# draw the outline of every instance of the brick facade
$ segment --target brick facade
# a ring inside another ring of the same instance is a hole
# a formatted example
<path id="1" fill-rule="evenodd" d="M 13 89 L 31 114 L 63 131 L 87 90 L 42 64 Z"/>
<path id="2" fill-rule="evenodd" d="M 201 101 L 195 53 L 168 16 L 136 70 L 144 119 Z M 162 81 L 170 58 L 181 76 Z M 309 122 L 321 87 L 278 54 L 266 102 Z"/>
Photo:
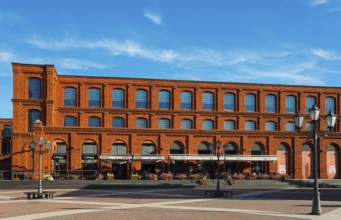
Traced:
<path id="1" fill-rule="evenodd" d="M 329 87 L 296 86 L 217 82 L 205 82 L 147 79 L 72 76 L 58 75 L 53 65 L 43 65 L 13 64 L 13 103 L 12 170 L 30 170 L 36 172 L 38 168 L 38 154 L 33 154 L 29 146 L 32 141 L 36 141 L 40 136 L 52 142 L 52 150 L 43 156 L 43 169 L 50 173 L 54 168 L 54 162 L 51 158 L 56 152 L 56 143 L 65 143 L 67 147 L 66 160 L 66 170 L 82 169 L 82 144 L 91 141 L 97 145 L 97 170 L 101 171 L 104 167 L 111 169 L 113 161 L 99 161 L 100 155 L 111 154 L 113 143 L 125 143 L 127 147 L 127 154 L 140 155 L 142 143 L 152 143 L 155 147 L 155 154 L 164 156 L 164 161 L 148 161 L 167 172 L 172 163 L 169 159 L 170 146 L 176 142 L 184 146 L 184 154 L 198 154 L 198 146 L 202 143 L 213 143 L 219 140 L 224 144 L 231 143 L 235 144 L 238 155 L 252 155 L 252 145 L 256 144 L 262 147 L 264 155 L 277 155 L 278 145 L 286 146 L 286 152 L 279 152 L 278 155 L 287 155 L 288 158 L 280 161 L 287 161 L 285 172 L 293 178 L 303 178 L 302 160 L 306 160 L 301 148 L 305 144 L 311 145 L 312 141 L 311 137 L 292 131 L 286 131 L 286 122 L 293 122 L 293 113 L 286 113 L 286 97 L 290 95 L 296 97 L 296 111 L 300 111 L 305 114 L 305 103 L 306 97 L 311 96 L 315 97 L 317 106 L 321 108 L 321 118 L 319 125 L 321 129 L 327 127 L 323 116 L 328 113 L 325 109 L 325 101 L 328 96 L 335 99 L 335 115 L 341 115 L 341 88 Z M 319 169 L 320 177 L 325 178 L 331 177 L 340 178 L 340 150 L 341 142 L 340 133 L 341 125 L 337 119 L 335 131 L 327 136 L 320 139 Z M 28 80 L 31 78 L 41 79 L 41 99 L 29 99 Z M 64 107 L 64 89 L 69 87 L 76 88 L 77 103 L 75 107 Z M 336 170 L 336 175 L 328 175 L 327 150 L 329 145 L 335 146 Z M 100 108 L 88 107 L 88 88 L 98 88 L 100 92 Z M 140 109 L 135 107 L 136 93 L 140 88 L 148 92 L 148 109 Z M 112 90 L 118 88 L 124 90 L 124 108 L 112 108 Z M 38 110 L 41 114 L 40 119 L 43 125 L 34 127 L 33 132 L 28 131 L 29 110 Z M 170 109 L 161 111 L 158 106 L 158 94 L 160 90 L 168 91 L 170 95 Z M 192 93 L 193 110 L 181 110 L 181 94 L 184 90 Z M 212 92 L 214 99 L 214 111 L 203 110 L 203 92 Z M 224 93 L 231 93 L 235 95 L 235 111 L 224 111 Z M 245 108 L 245 98 L 247 94 L 255 94 L 255 112 L 247 112 Z M 266 112 L 266 95 L 275 95 L 276 111 L 273 113 Z M 238 161 L 236 172 L 252 172 L 252 161 Z M 272 162 L 263 162 L 263 172 L 278 172 L 278 166 L 276 161 Z M 143 161 L 128 161 L 125 172 L 129 173 L 133 167 L 139 170 Z M 74 116 L 77 121 L 77 126 L 71 127 L 64 126 L 64 120 L 65 116 Z M 101 126 L 96 128 L 88 126 L 88 118 L 94 116 L 100 118 Z M 116 117 L 124 118 L 124 128 L 112 128 L 112 120 Z M 158 129 L 158 123 L 161 118 L 170 119 L 170 129 Z M 142 129 L 135 128 L 137 118 L 147 119 L 148 128 Z M 181 119 L 191 119 L 193 129 L 181 129 Z M 214 129 L 202 130 L 203 120 L 212 120 L 214 124 Z M 224 130 L 224 123 L 227 119 L 235 122 L 235 130 Z M 276 123 L 276 131 L 265 131 L 265 124 L 268 120 Z M 245 125 L 246 121 L 253 121 L 257 125 L 255 130 L 245 131 Z M 192 166 L 197 166 L 198 161 L 186 161 L 184 166 L 185 170 Z M 309 122 L 309 116 L 306 115 L 305 123 Z M 224 154 L 224 148 L 220 147 L 220 153 Z"/>

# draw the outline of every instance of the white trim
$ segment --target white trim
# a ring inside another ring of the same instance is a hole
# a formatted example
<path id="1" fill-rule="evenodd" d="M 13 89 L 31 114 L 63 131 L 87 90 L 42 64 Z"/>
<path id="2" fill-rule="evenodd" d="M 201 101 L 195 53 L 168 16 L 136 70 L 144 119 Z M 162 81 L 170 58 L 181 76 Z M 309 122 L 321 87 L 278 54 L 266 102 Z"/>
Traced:
<path id="1" fill-rule="evenodd" d="M 223 161 L 273 161 L 277 161 L 277 155 L 226 155 L 222 154 L 221 156 L 220 154 L 220 160 Z M 208 161 L 217 161 L 218 159 L 217 155 L 208 154 L 194 155 L 175 154 L 169 155 L 169 160 L 182 161 L 189 161 L 193 160 L 193 161 L 197 160 Z"/>
<path id="2" fill-rule="evenodd" d="M 132 160 L 132 155 L 100 155 L 100 160 Z"/>

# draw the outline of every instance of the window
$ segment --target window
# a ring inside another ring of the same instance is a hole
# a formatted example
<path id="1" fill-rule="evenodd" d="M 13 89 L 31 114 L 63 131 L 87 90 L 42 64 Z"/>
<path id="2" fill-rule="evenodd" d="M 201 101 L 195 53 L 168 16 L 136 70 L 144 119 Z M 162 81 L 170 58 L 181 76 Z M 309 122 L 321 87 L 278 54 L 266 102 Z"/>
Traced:
<path id="1" fill-rule="evenodd" d="M 114 89 L 112 92 L 112 107 L 115 108 L 124 108 L 124 93 L 123 89 Z"/>
<path id="2" fill-rule="evenodd" d="M 159 109 L 170 109 L 170 92 L 168 91 L 159 91 L 158 96 L 158 101 Z"/>
<path id="3" fill-rule="evenodd" d="M 68 87 L 70 88 L 64 88 L 64 106 L 76 106 L 76 89 L 74 88 Z"/>
<path id="4" fill-rule="evenodd" d="M 88 90 L 88 106 L 91 107 L 100 107 L 100 89 L 95 88 L 91 88 L 89 89 Z"/>
<path id="5" fill-rule="evenodd" d="M 94 143 L 83 143 L 82 148 L 82 154 L 95 155 L 97 154 L 97 145 Z"/>
<path id="6" fill-rule="evenodd" d="M 306 104 L 305 102 L 306 106 L 306 113 L 309 113 L 309 111 L 316 103 L 316 98 L 312 96 L 308 96 L 307 98 L 306 96 Z"/>
<path id="7" fill-rule="evenodd" d="M 148 119 L 143 118 L 140 118 L 136 119 L 136 128 L 147 128 L 148 127 L 147 120 Z"/>
<path id="8" fill-rule="evenodd" d="M 137 90 L 136 93 L 136 108 L 140 108 L 147 109 L 147 91 L 145 90 Z"/>
<path id="9" fill-rule="evenodd" d="M 192 129 L 192 121 L 189 119 L 185 119 L 181 120 L 181 129 Z"/>
<path id="10" fill-rule="evenodd" d="M 224 96 L 224 110 L 227 111 L 234 111 L 235 109 L 235 95 L 232 93 L 225 93 Z"/>
<path id="11" fill-rule="evenodd" d="M 76 117 L 71 116 L 68 116 L 64 117 L 64 126 L 76 126 Z"/>
<path id="12" fill-rule="evenodd" d="M 100 119 L 101 118 L 95 117 L 90 117 L 88 120 L 88 126 L 91 127 L 99 127 L 101 126 Z"/>
<path id="13" fill-rule="evenodd" d="M 2 132 L 2 137 L 11 137 L 11 135 L 12 127 L 9 125 L 4 125 Z"/>
<path id="14" fill-rule="evenodd" d="M 119 117 L 115 117 L 117 118 L 113 118 L 112 121 L 112 127 L 115 128 L 122 128 L 126 127 L 124 125 L 124 119 Z"/>
<path id="15" fill-rule="evenodd" d="M 115 155 L 126 155 L 127 153 L 127 147 L 125 143 L 116 143 L 112 145 L 112 154 Z"/>
<path id="16" fill-rule="evenodd" d="M 141 147 L 141 155 L 145 155 L 154 154 L 155 152 L 155 147 L 153 143 L 144 143 Z"/>
<path id="17" fill-rule="evenodd" d="M 185 91 L 187 92 L 182 92 L 181 95 L 181 109 L 184 110 L 192 110 L 192 94 L 193 93 Z"/>
<path id="18" fill-rule="evenodd" d="M 209 130 L 214 129 L 214 124 L 213 120 L 204 120 L 203 123 L 202 128 L 206 130 Z"/>
<path id="19" fill-rule="evenodd" d="M 276 96 L 274 95 L 267 95 L 266 98 L 266 112 L 268 112 L 272 113 L 276 112 Z"/>
<path id="20" fill-rule="evenodd" d="M 255 99 L 255 95 L 253 94 L 247 94 L 245 97 L 245 111 L 248 112 L 255 112 L 256 108 L 255 103 L 256 105 Z"/>
<path id="21" fill-rule="evenodd" d="M 245 130 L 256 130 L 256 123 L 253 121 L 246 121 L 245 124 Z"/>
<path id="22" fill-rule="evenodd" d="M 294 96 L 287 96 L 286 99 L 286 113 L 295 113 L 296 109 L 296 97 Z"/>
<path id="23" fill-rule="evenodd" d="M 168 119 L 162 118 L 164 119 L 159 119 L 159 122 L 158 127 L 162 129 L 170 128 L 170 120 Z"/>
<path id="24" fill-rule="evenodd" d="M 57 154 L 66 154 L 67 150 L 67 147 L 65 143 L 57 143 Z"/>
<path id="25" fill-rule="evenodd" d="M 287 122 L 286 125 L 286 131 L 295 131 L 295 127 L 296 129 L 295 124 L 294 122 L 293 122 Z"/>
<path id="26" fill-rule="evenodd" d="M 203 110 L 214 110 L 214 97 L 213 93 L 209 92 L 204 92 L 203 95 Z"/>
<path id="27" fill-rule="evenodd" d="M 305 125 L 306 131 L 313 131 L 314 127 L 314 124 L 312 123 L 306 123 Z"/>
<path id="28" fill-rule="evenodd" d="M 40 121 L 41 116 L 41 112 L 37 110 L 30 110 L 28 113 L 28 131 L 30 132 L 32 131 L 34 126 L 34 122 L 39 119 Z"/>
<path id="29" fill-rule="evenodd" d="M 268 121 L 270 122 L 266 122 L 265 130 L 268 131 L 275 131 L 276 129 L 276 123 L 272 121 Z"/>
<path id="30" fill-rule="evenodd" d="M 235 128 L 235 122 L 232 120 L 228 120 L 224 121 L 224 129 L 227 130 L 234 130 Z"/>
<path id="31" fill-rule="evenodd" d="M 329 113 L 330 110 L 332 113 L 335 113 L 335 98 L 331 97 L 327 97 L 325 103 L 326 110 L 325 108 L 326 115 L 328 113 Z"/>
<path id="32" fill-rule="evenodd" d="M 28 93 L 29 95 L 29 99 L 41 99 L 41 80 L 37 78 L 30 78 L 29 81 L 29 89 Z"/>

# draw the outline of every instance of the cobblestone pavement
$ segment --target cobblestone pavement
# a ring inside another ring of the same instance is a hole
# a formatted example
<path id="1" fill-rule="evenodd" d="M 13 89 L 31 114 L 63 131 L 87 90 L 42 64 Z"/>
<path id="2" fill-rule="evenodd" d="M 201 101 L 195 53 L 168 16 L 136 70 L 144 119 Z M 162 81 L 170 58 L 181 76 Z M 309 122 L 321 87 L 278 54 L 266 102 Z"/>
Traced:
<path id="1" fill-rule="evenodd" d="M 123 219 L 127 220 L 142 219 L 164 219 L 194 219 L 198 220 L 207 219 L 253 219 L 257 220 L 276 219 L 340 219 L 341 213 L 341 189 L 324 189 L 321 193 L 321 200 L 323 215 L 319 216 L 313 216 L 308 214 L 311 210 L 311 199 L 312 193 L 311 189 L 284 188 L 278 189 L 233 189 L 233 198 L 209 198 L 204 196 L 205 188 L 156 188 L 106 189 L 55 189 L 56 195 L 54 199 L 43 199 L 27 200 L 23 190 L 14 189 L 0 190 L 0 219 L 21 219 L 25 220 L 32 219 Z"/>

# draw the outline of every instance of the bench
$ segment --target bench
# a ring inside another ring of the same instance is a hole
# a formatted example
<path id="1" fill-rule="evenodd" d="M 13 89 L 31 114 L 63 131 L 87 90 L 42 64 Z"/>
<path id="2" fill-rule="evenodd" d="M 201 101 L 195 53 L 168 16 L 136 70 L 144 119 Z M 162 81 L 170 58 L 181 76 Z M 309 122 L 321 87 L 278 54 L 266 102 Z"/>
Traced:
<path id="1" fill-rule="evenodd" d="M 29 200 L 34 199 L 38 199 L 43 198 L 50 199 L 48 198 L 54 199 L 54 194 L 57 192 L 51 191 L 43 191 L 40 195 L 39 193 L 35 191 L 36 192 L 25 192 L 23 193 L 27 195 L 27 199 Z"/>
<path id="2" fill-rule="evenodd" d="M 207 196 L 214 197 L 224 197 L 228 198 L 226 197 L 232 198 L 233 194 L 233 192 L 231 191 L 222 190 L 218 192 L 215 190 L 208 190 L 210 191 L 205 191 L 205 197 L 209 197 Z"/>

